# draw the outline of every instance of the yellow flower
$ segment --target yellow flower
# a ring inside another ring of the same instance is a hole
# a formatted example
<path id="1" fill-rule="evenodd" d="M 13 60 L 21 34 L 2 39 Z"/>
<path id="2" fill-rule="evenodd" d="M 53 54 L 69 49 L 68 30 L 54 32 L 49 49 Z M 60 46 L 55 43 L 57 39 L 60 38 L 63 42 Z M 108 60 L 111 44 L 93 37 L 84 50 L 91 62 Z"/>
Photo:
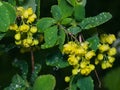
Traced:
<path id="1" fill-rule="evenodd" d="M 85 68 L 87 64 L 85 61 L 82 61 L 80 64 L 81 69 L 82 68 Z"/>
<path id="2" fill-rule="evenodd" d="M 85 68 L 86 73 L 83 75 L 87 75 L 90 74 L 91 70 L 89 67 L 89 66 Z"/>
<path id="3" fill-rule="evenodd" d="M 17 45 L 21 45 L 22 41 L 20 39 L 19 41 L 15 41 L 16 46 Z"/>
<path id="4" fill-rule="evenodd" d="M 110 48 L 108 44 L 102 44 L 104 45 L 99 45 L 98 50 L 99 48 L 100 52 L 104 52 L 109 50 Z"/>
<path id="5" fill-rule="evenodd" d="M 82 49 L 83 47 L 86 51 L 88 48 L 89 42 L 85 41 L 87 42 L 83 42 L 81 43 Z"/>
<path id="6" fill-rule="evenodd" d="M 17 7 L 17 11 L 24 11 L 24 8 L 20 6 L 21 7 Z"/>
<path id="7" fill-rule="evenodd" d="M 17 40 L 20 40 L 21 39 L 21 35 L 22 34 L 19 33 L 15 34 L 14 38 Z"/>
<path id="8" fill-rule="evenodd" d="M 83 76 L 84 75 L 86 74 L 86 70 L 85 69 L 81 69 L 80 72 Z"/>
<path id="9" fill-rule="evenodd" d="M 106 66 L 107 68 L 112 67 L 112 64 L 107 61 L 106 64 Z"/>
<path id="10" fill-rule="evenodd" d="M 69 82 L 70 81 L 70 77 L 68 76 L 65 77 L 65 82 Z"/>
<path id="11" fill-rule="evenodd" d="M 69 55 L 68 61 L 70 65 L 77 65 L 79 60 L 79 58 L 77 57 L 74 56 L 76 55 Z"/>
<path id="12" fill-rule="evenodd" d="M 26 40 L 29 45 L 32 44 L 33 41 L 31 37 L 27 38 Z"/>
<path id="13" fill-rule="evenodd" d="M 63 50 L 62 53 L 65 54 L 74 54 L 76 51 L 77 44 L 76 43 L 71 41 L 72 42 L 69 42 L 63 46 Z"/>
<path id="14" fill-rule="evenodd" d="M 15 30 L 15 32 L 18 28 L 18 25 L 17 24 L 14 24 L 10 25 L 10 30 Z"/>
<path id="15" fill-rule="evenodd" d="M 108 54 L 110 56 L 112 56 L 116 54 L 117 52 L 115 47 L 113 47 L 109 49 Z"/>
<path id="16" fill-rule="evenodd" d="M 32 15 L 33 13 L 33 9 L 31 8 L 29 8 L 27 9 L 28 15 Z"/>
<path id="17" fill-rule="evenodd" d="M 99 60 L 97 59 L 95 59 L 95 65 L 98 65 L 99 64 Z"/>
<path id="18" fill-rule="evenodd" d="M 24 39 L 23 42 L 23 46 L 27 48 L 30 47 L 30 46 L 27 41 L 27 39 Z"/>
<path id="19" fill-rule="evenodd" d="M 102 69 L 106 69 L 107 67 L 105 62 L 102 62 L 101 67 Z"/>
<path id="20" fill-rule="evenodd" d="M 101 34 L 100 36 L 100 40 L 102 43 L 106 43 L 106 38 L 109 36 L 106 34 Z"/>
<path id="21" fill-rule="evenodd" d="M 95 69 L 95 66 L 91 64 L 90 63 L 89 67 L 91 70 L 91 71 Z"/>
<path id="22" fill-rule="evenodd" d="M 65 44 L 63 47 L 62 53 L 64 54 L 68 54 L 71 53 L 71 51 L 75 48 L 68 44 Z"/>
<path id="23" fill-rule="evenodd" d="M 25 24 L 24 24 L 20 26 L 19 29 L 21 32 L 28 32 L 29 28 L 30 28 L 29 25 Z"/>
<path id="24" fill-rule="evenodd" d="M 22 7 L 17 7 L 17 16 L 21 16 L 23 14 L 24 10 L 24 8 Z"/>
<path id="25" fill-rule="evenodd" d="M 30 32 L 32 33 L 36 33 L 37 31 L 37 27 L 33 26 L 30 28 Z"/>
<path id="26" fill-rule="evenodd" d="M 110 35 L 105 34 L 101 34 L 103 35 L 100 35 L 100 40 L 102 43 L 106 43 L 111 44 L 116 40 L 116 38 L 114 34 L 108 34 Z"/>
<path id="27" fill-rule="evenodd" d="M 88 61 L 89 60 L 94 56 L 95 56 L 95 53 L 92 49 L 92 51 L 88 51 L 85 55 L 85 57 Z"/>
<path id="28" fill-rule="evenodd" d="M 108 56 L 108 60 L 111 64 L 112 63 L 115 61 L 115 58 L 110 56 Z"/>
<path id="29" fill-rule="evenodd" d="M 77 75 L 79 71 L 78 69 L 73 69 L 72 72 L 73 75 Z"/>
<path id="30" fill-rule="evenodd" d="M 34 45 L 38 45 L 39 43 L 40 42 L 36 39 L 34 39 L 33 42 Z"/>
<path id="31" fill-rule="evenodd" d="M 112 67 L 112 64 L 108 61 L 104 61 L 104 63 L 103 61 L 101 65 L 102 69 L 106 69 Z"/>
<path id="32" fill-rule="evenodd" d="M 75 48 L 75 51 L 74 51 L 76 55 L 85 55 L 86 51 L 86 50 L 81 47 Z"/>
<path id="33" fill-rule="evenodd" d="M 97 57 L 98 60 L 103 60 L 104 57 L 103 54 L 98 54 Z"/>
<path id="34" fill-rule="evenodd" d="M 107 38 L 106 37 L 106 42 L 110 44 L 112 44 L 116 39 L 115 35 L 113 34 L 109 34 Z"/>
<path id="35" fill-rule="evenodd" d="M 87 65 L 83 68 L 80 69 L 80 73 L 83 75 L 87 75 L 91 73 L 91 71 L 95 69 L 95 66 L 93 64 L 89 64 Z"/>
<path id="36" fill-rule="evenodd" d="M 22 15 L 24 19 L 25 17 L 27 19 L 29 15 L 28 16 L 28 11 L 26 10 L 25 9 Z"/>
<path id="37" fill-rule="evenodd" d="M 34 22 L 37 17 L 36 14 L 32 14 L 32 15 L 28 17 L 27 23 L 31 23 Z"/>

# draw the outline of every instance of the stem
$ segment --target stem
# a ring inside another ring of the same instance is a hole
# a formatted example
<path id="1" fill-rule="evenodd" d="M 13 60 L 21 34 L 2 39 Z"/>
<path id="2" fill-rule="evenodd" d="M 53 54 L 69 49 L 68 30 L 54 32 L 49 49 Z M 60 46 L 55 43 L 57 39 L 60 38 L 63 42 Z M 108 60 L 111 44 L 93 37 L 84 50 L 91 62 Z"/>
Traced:
<path id="1" fill-rule="evenodd" d="M 95 74 L 97 78 L 99 84 L 99 88 L 101 88 L 101 82 L 97 72 L 95 68 Z"/>
<path id="2" fill-rule="evenodd" d="M 84 41 L 85 41 L 83 36 L 80 32 L 78 39 L 79 37 L 79 41 L 80 43 Z"/>
<path id="3" fill-rule="evenodd" d="M 59 24 L 60 28 L 64 30 L 66 34 L 68 34 L 76 41 L 78 41 L 76 37 L 71 33 L 66 30 L 63 26 Z"/>
<path id="4" fill-rule="evenodd" d="M 63 90 L 69 90 L 69 87 L 68 87 Z"/>
<path id="5" fill-rule="evenodd" d="M 31 49 L 31 60 L 32 68 L 32 72 L 34 72 L 34 54 L 32 48 Z"/>
<path id="6" fill-rule="evenodd" d="M 83 36 L 79 35 L 79 40 L 80 44 L 82 41 L 82 37 Z"/>

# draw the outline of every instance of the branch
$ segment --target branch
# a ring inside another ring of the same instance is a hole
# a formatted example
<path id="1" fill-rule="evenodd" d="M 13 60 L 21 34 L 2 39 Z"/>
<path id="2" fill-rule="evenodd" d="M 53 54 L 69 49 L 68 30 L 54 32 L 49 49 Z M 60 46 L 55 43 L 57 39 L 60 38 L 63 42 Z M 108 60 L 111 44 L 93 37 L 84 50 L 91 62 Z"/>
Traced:
<path id="1" fill-rule="evenodd" d="M 32 68 L 32 72 L 34 72 L 34 54 L 32 48 L 31 49 L 31 60 Z"/>
<path id="2" fill-rule="evenodd" d="M 66 30 L 65 27 L 61 26 L 63 25 L 57 24 L 61 27 L 60 28 L 64 30 L 66 34 L 69 34 L 74 40 L 78 42 L 77 38 L 71 33 Z"/>
<path id="3" fill-rule="evenodd" d="M 97 72 L 95 68 L 95 74 L 97 78 L 99 84 L 99 88 L 101 88 L 101 82 Z"/>

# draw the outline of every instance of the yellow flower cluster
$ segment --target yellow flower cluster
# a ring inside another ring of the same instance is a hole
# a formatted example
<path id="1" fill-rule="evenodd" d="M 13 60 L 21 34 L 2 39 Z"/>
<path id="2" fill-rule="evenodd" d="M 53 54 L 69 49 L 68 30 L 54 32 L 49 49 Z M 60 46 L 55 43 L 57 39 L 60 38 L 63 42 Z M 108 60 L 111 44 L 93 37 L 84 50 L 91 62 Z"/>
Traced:
<path id="1" fill-rule="evenodd" d="M 98 49 L 95 55 L 95 51 L 90 49 L 89 44 L 89 43 L 85 41 L 85 42 L 78 43 L 78 42 L 71 41 L 64 45 L 63 48 L 62 52 L 63 54 L 67 54 L 68 55 L 68 59 L 67 59 L 70 65 L 73 66 L 72 73 L 72 75 L 78 75 L 76 74 L 86 75 L 90 74 L 92 70 L 93 71 L 95 69 L 95 65 L 96 65 L 100 64 L 102 69 L 106 69 L 107 68 L 112 67 L 114 60 L 115 62 L 115 57 L 114 57 L 117 52 L 115 47 L 112 47 L 112 43 L 116 40 L 116 38 L 114 34 L 108 34 L 110 35 L 105 34 L 101 34 L 103 35 L 100 35 L 100 44 L 98 45 Z M 66 82 L 69 82 L 70 80 L 70 76 L 66 76 L 65 79 Z M 91 64 L 94 63 L 96 64 Z"/>
<path id="2" fill-rule="evenodd" d="M 72 75 L 77 75 L 79 73 L 83 75 L 87 75 L 90 74 L 91 71 L 95 69 L 95 67 L 92 63 L 91 65 L 91 59 L 95 56 L 95 52 L 92 50 L 90 50 L 89 45 L 89 43 L 87 42 L 78 43 L 71 41 L 69 42 L 63 46 L 63 54 L 67 54 L 68 56 L 68 60 L 69 64 L 73 66 L 72 73 Z M 69 79 L 67 78 L 64 80 L 69 81 Z"/>
<path id="3" fill-rule="evenodd" d="M 23 19 L 27 19 L 28 20 L 25 22 L 30 23 L 34 22 L 34 21 L 37 17 L 35 13 L 34 13 L 32 8 L 25 9 L 22 7 L 18 7 L 17 10 L 17 16 L 19 16 Z"/>
<path id="4" fill-rule="evenodd" d="M 103 35 L 100 35 L 100 39 L 101 43 L 112 44 L 116 39 L 115 35 L 113 34 L 108 34 L 110 35 L 105 34 L 101 34 Z"/>
<path id="5" fill-rule="evenodd" d="M 95 58 L 95 63 L 96 65 L 100 63 L 101 64 L 101 68 L 104 69 L 112 67 L 114 60 L 115 62 L 115 57 L 114 56 L 116 53 L 116 48 L 111 46 L 111 45 L 116 39 L 115 35 L 113 34 L 108 34 L 110 35 L 104 34 L 103 33 L 100 37 L 100 41 L 101 43 L 98 47 L 98 54 L 96 60 Z"/>
<path id="6" fill-rule="evenodd" d="M 10 26 L 10 30 L 12 30 L 16 32 L 16 34 L 14 36 L 15 40 L 15 44 L 18 45 L 20 45 L 26 48 L 33 46 L 35 46 L 39 44 L 39 40 L 33 37 L 35 33 L 36 35 L 37 31 L 37 27 L 34 25 L 31 24 L 35 21 L 36 17 L 37 18 L 35 13 L 33 12 L 32 8 L 25 9 L 22 7 L 18 7 L 17 10 L 17 17 L 21 18 L 21 20 L 17 22 L 21 23 L 20 24 L 19 26 L 18 23 L 16 23 Z"/>

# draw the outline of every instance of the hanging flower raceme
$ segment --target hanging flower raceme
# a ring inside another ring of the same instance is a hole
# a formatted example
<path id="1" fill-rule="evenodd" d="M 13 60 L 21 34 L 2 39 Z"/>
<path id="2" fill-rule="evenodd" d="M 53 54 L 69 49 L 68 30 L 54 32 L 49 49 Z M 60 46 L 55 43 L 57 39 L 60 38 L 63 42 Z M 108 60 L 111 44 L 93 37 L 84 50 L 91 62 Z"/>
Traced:
<path id="1" fill-rule="evenodd" d="M 10 30 L 16 31 L 15 32 L 16 34 L 14 36 L 15 40 L 15 44 L 18 45 L 22 46 L 26 48 L 30 48 L 29 47 L 38 45 L 40 42 L 37 37 L 34 37 L 37 32 L 37 28 L 36 26 L 32 24 L 35 20 L 37 18 L 35 13 L 34 12 L 32 8 L 28 8 L 26 9 L 22 7 L 17 7 L 17 12 L 16 10 L 17 14 L 17 17 L 22 19 L 19 20 L 14 24 L 10 26 Z M 18 23 L 19 21 L 19 25 Z"/>
<path id="2" fill-rule="evenodd" d="M 88 75 L 95 69 L 95 65 L 96 65 L 100 64 L 102 69 L 106 69 L 107 68 L 112 67 L 113 63 L 115 60 L 116 48 L 114 47 L 112 47 L 112 43 L 116 40 L 115 36 L 112 34 L 106 35 L 108 34 L 104 34 L 100 35 L 100 44 L 98 46 L 98 50 L 96 50 L 96 52 L 90 48 L 89 44 L 90 43 L 86 41 L 84 42 L 80 42 L 82 43 L 71 41 L 67 43 L 63 46 L 63 50 L 62 52 L 63 54 L 67 54 L 68 55 L 68 59 L 67 60 L 70 65 L 73 66 L 73 67 L 72 71 L 71 69 L 72 75 L 82 74 L 80 75 Z M 70 80 L 70 76 L 66 76 L 65 79 L 66 82 L 69 82 Z M 94 63 L 96 64 L 93 64 Z"/>
<path id="3" fill-rule="evenodd" d="M 69 42 L 63 46 L 63 52 L 61 53 L 69 55 L 68 56 L 68 61 L 71 66 L 73 66 L 72 73 L 72 75 L 77 75 L 79 73 L 83 75 L 87 75 L 91 73 L 91 70 L 92 72 L 95 68 L 95 67 L 92 63 L 91 65 L 91 60 L 95 55 L 95 51 L 90 49 L 89 47 L 89 43 L 87 42 L 82 42 L 82 43 L 70 41 L 71 42 Z M 68 77 L 67 76 L 65 80 L 68 81 Z"/>
<path id="4" fill-rule="evenodd" d="M 98 54 L 95 60 L 95 64 L 98 65 L 96 64 L 101 64 L 101 68 L 104 69 L 105 69 L 109 68 L 113 66 L 113 62 L 115 61 L 115 57 L 114 57 L 117 52 L 115 47 L 112 47 L 111 45 L 116 39 L 115 35 L 113 34 L 108 34 L 110 35 L 104 34 L 103 33 L 100 37 L 100 45 L 98 47 Z"/>

